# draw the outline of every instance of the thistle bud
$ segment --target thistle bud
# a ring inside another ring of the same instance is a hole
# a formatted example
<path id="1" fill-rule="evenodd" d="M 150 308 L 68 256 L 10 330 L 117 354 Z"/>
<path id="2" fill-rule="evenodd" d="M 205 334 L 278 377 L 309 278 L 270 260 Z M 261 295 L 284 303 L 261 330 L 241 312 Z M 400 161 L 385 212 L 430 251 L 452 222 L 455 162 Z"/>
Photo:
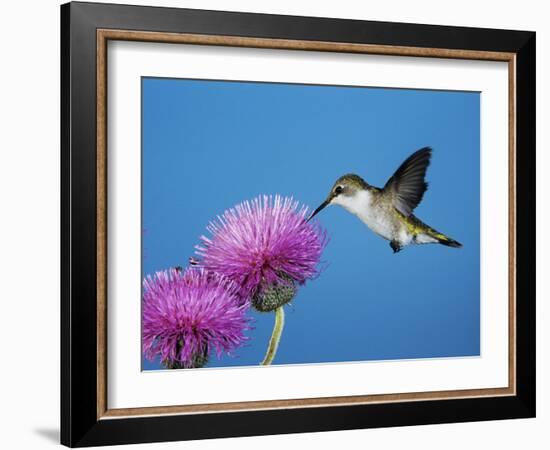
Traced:
<path id="1" fill-rule="evenodd" d="M 209 358 L 209 354 L 208 349 L 203 350 L 205 351 L 195 353 L 191 357 L 189 362 L 185 365 L 181 362 L 176 361 L 172 360 L 168 360 L 163 361 L 163 365 L 168 369 L 173 369 L 196 368 L 201 368 L 205 366 L 208 362 Z M 180 348 L 184 345 L 180 343 L 178 346 Z"/>
<path id="2" fill-rule="evenodd" d="M 260 312 L 268 312 L 273 311 L 282 306 L 288 303 L 293 299 L 297 292 L 296 282 L 292 278 L 285 274 L 280 274 L 281 280 L 266 286 L 261 286 L 257 293 L 252 298 L 252 306 Z"/>

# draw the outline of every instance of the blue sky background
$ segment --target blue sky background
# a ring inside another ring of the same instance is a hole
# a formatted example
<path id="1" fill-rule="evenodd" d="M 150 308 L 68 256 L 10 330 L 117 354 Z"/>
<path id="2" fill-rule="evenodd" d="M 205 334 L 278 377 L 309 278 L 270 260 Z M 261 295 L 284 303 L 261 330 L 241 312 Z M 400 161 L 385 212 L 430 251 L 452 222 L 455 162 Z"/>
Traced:
<path id="1" fill-rule="evenodd" d="M 178 265 L 185 266 L 209 220 L 238 203 L 261 194 L 291 195 L 313 208 L 320 204 L 338 176 L 353 171 L 375 186 L 381 187 L 405 158 L 424 145 L 435 149 L 427 177 L 430 186 L 415 214 L 431 226 L 465 244 L 461 250 L 437 245 L 411 246 L 394 255 L 388 242 L 373 234 L 359 219 L 333 205 L 317 216 L 332 238 L 323 257 L 328 266 L 319 278 L 305 285 L 286 311 L 286 325 L 274 364 L 313 363 L 480 355 L 479 201 L 480 175 L 479 157 L 480 93 L 258 83 L 144 78 L 142 83 L 143 275 Z M 239 349 L 233 357 L 212 358 L 207 367 L 257 365 L 263 358 L 273 326 L 273 314 L 252 313 L 255 321 L 248 346 Z M 143 369 L 159 369 L 160 364 L 143 359 Z"/>

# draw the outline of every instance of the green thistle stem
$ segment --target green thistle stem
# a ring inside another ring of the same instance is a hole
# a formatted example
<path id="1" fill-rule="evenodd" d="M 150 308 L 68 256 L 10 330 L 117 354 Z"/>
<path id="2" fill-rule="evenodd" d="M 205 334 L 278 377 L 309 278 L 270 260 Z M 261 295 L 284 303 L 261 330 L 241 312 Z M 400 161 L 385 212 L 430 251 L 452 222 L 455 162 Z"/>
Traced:
<path id="1" fill-rule="evenodd" d="M 268 348 L 264 359 L 261 363 L 261 365 L 271 365 L 272 362 L 276 354 L 282 333 L 284 325 L 284 310 L 282 306 L 275 310 L 275 321 L 273 330 L 272 335 L 270 339 Z"/>

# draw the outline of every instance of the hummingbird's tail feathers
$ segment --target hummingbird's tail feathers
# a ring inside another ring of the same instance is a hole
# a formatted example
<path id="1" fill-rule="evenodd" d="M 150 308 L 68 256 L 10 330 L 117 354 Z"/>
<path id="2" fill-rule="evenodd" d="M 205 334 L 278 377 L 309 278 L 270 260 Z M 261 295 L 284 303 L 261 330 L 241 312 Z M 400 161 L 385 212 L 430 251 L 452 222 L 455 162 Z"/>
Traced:
<path id="1" fill-rule="evenodd" d="M 419 244 L 438 243 L 449 247 L 458 248 L 462 247 L 461 243 L 451 238 L 429 226 L 421 221 L 413 215 L 404 218 L 408 228 L 408 231 L 414 235 L 414 241 Z"/>
<path id="2" fill-rule="evenodd" d="M 433 238 L 437 243 L 450 247 L 457 248 L 461 248 L 463 244 L 439 232 L 428 226 L 426 226 L 427 230 L 427 234 Z"/>
<path id="3" fill-rule="evenodd" d="M 456 248 L 461 248 L 462 244 L 459 242 L 442 234 L 438 233 L 438 235 L 434 237 L 438 240 L 438 244 L 439 243 L 446 246 Z"/>

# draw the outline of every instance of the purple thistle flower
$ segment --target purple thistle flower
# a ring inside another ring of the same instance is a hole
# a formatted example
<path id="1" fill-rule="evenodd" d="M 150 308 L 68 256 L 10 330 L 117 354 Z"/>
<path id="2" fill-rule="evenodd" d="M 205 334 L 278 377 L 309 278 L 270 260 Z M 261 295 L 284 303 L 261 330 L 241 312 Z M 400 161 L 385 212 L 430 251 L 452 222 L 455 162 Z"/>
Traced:
<path id="1" fill-rule="evenodd" d="M 290 198 L 277 195 L 275 197 L 261 196 L 250 201 L 246 201 L 227 211 L 209 224 L 207 228 L 212 237 L 201 236 L 201 245 L 197 246 L 197 253 L 202 259 L 199 264 L 208 270 L 219 274 L 231 280 L 241 287 L 239 293 L 242 300 L 251 300 L 256 308 L 263 311 L 271 311 L 291 300 L 296 292 L 296 287 L 317 276 L 321 254 L 327 243 L 326 232 L 315 222 L 307 222 L 308 208 Z"/>
<path id="2" fill-rule="evenodd" d="M 145 356 L 150 360 L 160 354 L 161 362 L 168 368 L 187 368 L 200 367 L 206 363 L 210 350 L 214 349 L 219 359 L 223 352 L 229 353 L 245 342 L 244 330 L 249 329 L 249 319 L 245 314 L 248 305 L 239 302 L 237 286 L 219 276 L 198 268 L 189 268 L 184 271 L 174 269 L 158 272 L 153 276 L 148 276 L 143 280 L 142 323 L 142 343 Z"/>

